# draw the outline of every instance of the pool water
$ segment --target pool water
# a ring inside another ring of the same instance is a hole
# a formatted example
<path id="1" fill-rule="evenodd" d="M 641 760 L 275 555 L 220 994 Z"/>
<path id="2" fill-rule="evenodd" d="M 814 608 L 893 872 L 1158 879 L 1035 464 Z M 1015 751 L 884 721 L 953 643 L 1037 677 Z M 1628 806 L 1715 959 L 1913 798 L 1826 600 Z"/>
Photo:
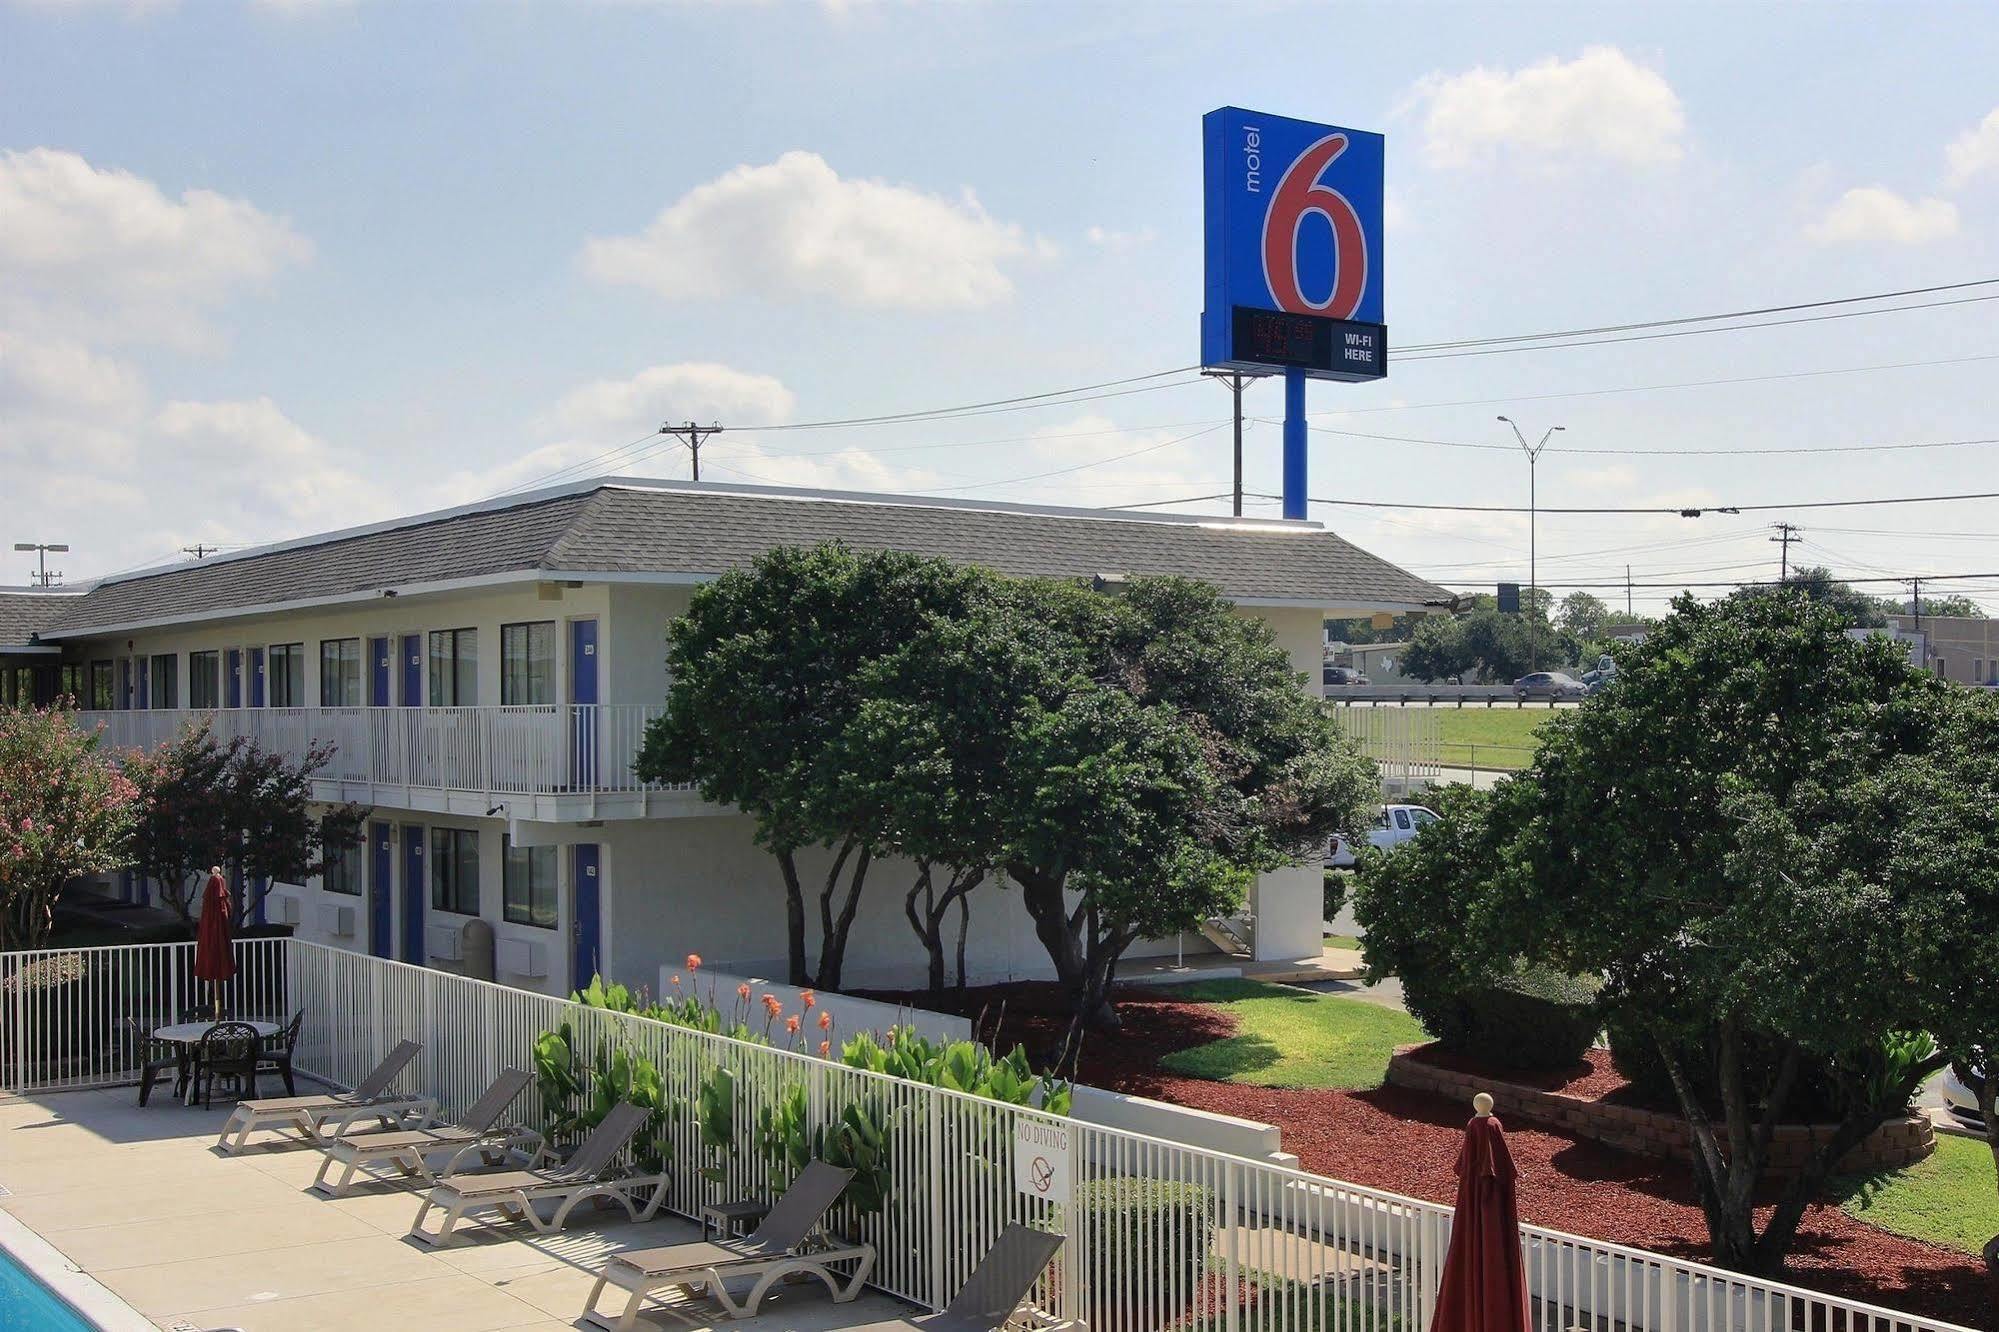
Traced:
<path id="1" fill-rule="evenodd" d="M 20 1265 L 13 1255 L 0 1248 L 0 1328 L 8 1332 L 94 1332 L 94 1326 Z"/>

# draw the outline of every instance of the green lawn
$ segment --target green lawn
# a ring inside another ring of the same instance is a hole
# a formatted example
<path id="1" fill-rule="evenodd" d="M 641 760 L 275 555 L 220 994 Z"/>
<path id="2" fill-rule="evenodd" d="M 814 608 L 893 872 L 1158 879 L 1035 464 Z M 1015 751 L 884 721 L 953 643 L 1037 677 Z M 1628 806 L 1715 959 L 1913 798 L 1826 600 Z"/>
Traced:
<path id="1" fill-rule="evenodd" d="M 1537 728 L 1554 713 L 1548 708 L 1508 708 L 1437 708 L 1443 750 L 1441 762 L 1448 767 L 1525 768 L 1532 758 Z"/>
<path id="2" fill-rule="evenodd" d="M 1183 1001 L 1220 1003 L 1238 1018 L 1240 1034 L 1166 1056 L 1160 1063 L 1169 1071 L 1194 1077 L 1264 1086 L 1322 1089 L 1366 1089 L 1380 1086 L 1394 1048 L 1427 1039 L 1419 1023 L 1402 1012 L 1354 999 L 1245 980 L 1224 980 L 1174 988 L 1172 996 Z"/>
<path id="3" fill-rule="evenodd" d="M 1904 1170 L 1835 1180 L 1833 1188 L 1843 1210 L 1857 1218 L 1897 1234 L 1929 1241 L 1974 1254 L 1999 1230 L 1999 1189 L 1995 1189 L 1994 1165 L 1989 1148 L 1979 1140 L 1939 1134 L 1935 1155 Z"/>

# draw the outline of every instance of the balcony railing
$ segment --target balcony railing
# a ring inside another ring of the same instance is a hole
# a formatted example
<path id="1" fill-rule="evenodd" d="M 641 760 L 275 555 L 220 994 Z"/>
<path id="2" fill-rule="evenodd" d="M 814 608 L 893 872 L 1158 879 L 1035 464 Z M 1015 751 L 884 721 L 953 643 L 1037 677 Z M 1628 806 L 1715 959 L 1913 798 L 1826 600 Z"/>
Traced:
<path id="1" fill-rule="evenodd" d="M 78 712 L 78 725 L 101 728 L 105 744 L 120 749 L 150 749 L 179 735 L 186 726 L 206 722 L 219 740 L 245 736 L 270 749 L 297 759 L 317 742 L 334 748 L 319 780 L 376 786 L 528 795 L 684 789 L 643 782 L 632 771 L 648 723 L 664 711 L 659 706 L 596 704 L 532 706 L 187 709 Z"/>

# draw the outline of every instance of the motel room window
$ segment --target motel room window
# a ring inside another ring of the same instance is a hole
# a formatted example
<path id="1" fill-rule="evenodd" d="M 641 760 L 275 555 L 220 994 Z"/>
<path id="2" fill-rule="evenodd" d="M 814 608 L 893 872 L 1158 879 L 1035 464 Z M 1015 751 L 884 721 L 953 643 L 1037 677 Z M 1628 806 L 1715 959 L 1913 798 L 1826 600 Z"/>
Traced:
<path id="1" fill-rule="evenodd" d="M 502 667 L 502 705 L 546 705 L 555 703 L 555 624 L 551 621 L 505 624 L 501 629 Z"/>
<path id="2" fill-rule="evenodd" d="M 363 857 L 360 843 L 345 846 L 329 841 L 326 845 L 325 867 L 322 872 L 321 885 L 325 891 L 357 897 L 362 891 L 362 871 Z"/>
<path id="3" fill-rule="evenodd" d="M 433 631 L 429 634 L 429 704 L 434 707 L 471 706 L 477 704 L 477 672 L 478 656 L 477 629 L 461 629 Z"/>
<path id="4" fill-rule="evenodd" d="M 150 657 L 149 676 L 149 706 L 153 709 L 172 709 L 178 707 L 179 694 L 177 673 L 178 657 L 174 654 L 157 654 Z"/>
<path id="5" fill-rule="evenodd" d="M 515 847 L 508 837 L 504 847 L 504 874 L 503 915 L 506 922 L 555 930 L 558 923 L 555 847 Z"/>
<path id="6" fill-rule="evenodd" d="M 213 650 L 189 653 L 189 707 L 199 709 L 212 709 L 220 706 L 220 674 L 219 653 Z"/>
<path id="7" fill-rule="evenodd" d="M 270 645 L 267 656 L 268 705 L 275 708 L 293 708 L 306 706 L 305 687 L 305 659 L 302 643 Z"/>
<path id="8" fill-rule="evenodd" d="M 432 904 L 434 910 L 476 916 L 480 912 L 478 834 L 475 830 L 431 828 L 430 833 Z"/>
<path id="9" fill-rule="evenodd" d="M 85 666 L 81 663 L 66 663 L 59 666 L 58 691 L 66 707 L 74 708 L 87 706 L 85 690 Z"/>
<path id="10" fill-rule="evenodd" d="M 116 706 L 114 664 L 110 661 L 92 661 L 90 667 L 88 706 L 94 710 L 113 710 Z"/>
<path id="11" fill-rule="evenodd" d="M 320 642 L 320 706 L 325 707 L 358 707 L 363 705 L 362 689 L 361 644 L 358 638 L 333 639 Z"/>

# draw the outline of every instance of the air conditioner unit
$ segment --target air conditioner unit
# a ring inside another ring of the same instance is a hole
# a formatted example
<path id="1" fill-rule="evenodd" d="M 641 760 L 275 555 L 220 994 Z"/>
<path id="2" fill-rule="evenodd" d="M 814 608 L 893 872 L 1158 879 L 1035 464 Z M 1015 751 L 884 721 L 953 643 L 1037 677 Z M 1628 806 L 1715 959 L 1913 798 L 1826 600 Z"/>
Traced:
<path id="1" fill-rule="evenodd" d="M 356 927 L 356 910 L 353 906 L 327 903 L 320 906 L 318 913 L 319 926 L 323 933 L 333 937 L 348 938 L 354 936 Z"/>
<path id="2" fill-rule="evenodd" d="M 498 946 L 498 966 L 501 971 L 525 978 L 544 978 L 547 974 L 547 950 L 544 944 L 536 941 L 514 938 L 500 939 Z"/>
<path id="3" fill-rule="evenodd" d="M 429 959 L 456 962 L 462 959 L 460 928 L 456 925 L 432 923 L 426 927 L 426 946 Z"/>
<path id="4" fill-rule="evenodd" d="M 269 909 L 267 914 L 275 923 L 296 926 L 302 922 L 302 904 L 297 896 L 288 895 L 273 895 L 269 900 Z"/>

